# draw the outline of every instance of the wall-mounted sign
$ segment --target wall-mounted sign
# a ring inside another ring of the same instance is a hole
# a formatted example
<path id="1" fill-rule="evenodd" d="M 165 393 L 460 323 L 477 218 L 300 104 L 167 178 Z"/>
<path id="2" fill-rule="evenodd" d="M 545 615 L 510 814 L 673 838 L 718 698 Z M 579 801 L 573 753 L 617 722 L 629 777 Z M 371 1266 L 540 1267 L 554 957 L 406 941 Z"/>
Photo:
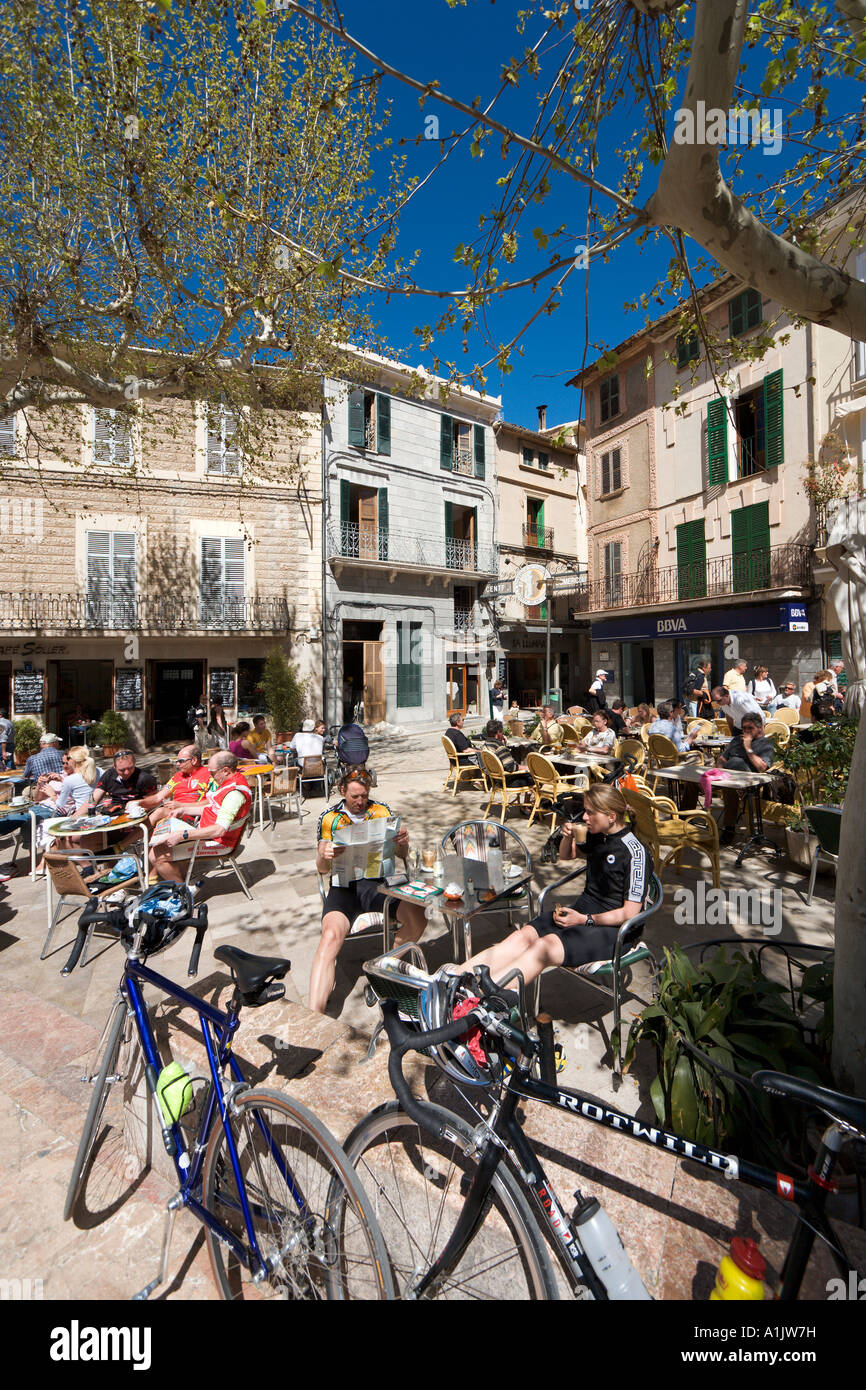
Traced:
<path id="1" fill-rule="evenodd" d="M 806 604 L 801 602 L 789 602 L 780 605 L 781 628 L 790 632 L 808 632 L 809 628 Z"/>
<path id="2" fill-rule="evenodd" d="M 15 716 L 41 713 L 44 706 L 44 673 L 40 671 L 15 670 L 13 674 L 13 703 Z"/>
<path id="3" fill-rule="evenodd" d="M 134 711 L 143 709 L 143 669 L 139 667 L 132 668 L 117 668 L 115 675 L 115 709 L 119 711 Z"/>
<path id="4" fill-rule="evenodd" d="M 592 640 L 599 642 L 625 641 L 657 638 L 664 639 L 693 636 L 724 636 L 737 632 L 741 638 L 749 633 L 788 630 L 787 607 L 802 609 L 803 617 L 794 621 L 806 621 L 806 604 L 802 601 L 795 601 L 791 604 L 770 604 L 712 609 L 689 610 L 672 617 L 669 613 L 643 614 L 591 623 Z"/>
<path id="5" fill-rule="evenodd" d="M 0 656 L 16 656 L 29 657 L 35 655 L 48 655 L 57 656 L 69 654 L 69 645 L 64 643 L 57 644 L 53 643 L 43 643 L 31 640 L 21 642 L 0 644 Z"/>
<path id="6" fill-rule="evenodd" d="M 538 564 L 524 565 L 514 578 L 514 593 L 523 604 L 530 607 L 538 605 L 544 600 L 549 573 L 546 567 Z"/>

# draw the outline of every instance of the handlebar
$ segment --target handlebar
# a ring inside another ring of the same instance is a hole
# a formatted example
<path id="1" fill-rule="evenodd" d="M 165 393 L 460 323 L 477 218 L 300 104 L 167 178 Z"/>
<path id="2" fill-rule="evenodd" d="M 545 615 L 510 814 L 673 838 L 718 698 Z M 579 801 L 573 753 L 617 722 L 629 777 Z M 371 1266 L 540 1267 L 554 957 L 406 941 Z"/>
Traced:
<path id="1" fill-rule="evenodd" d="M 388 1064 L 389 1078 L 400 1104 L 413 1120 L 425 1129 L 434 1132 L 437 1137 L 442 1137 L 446 1127 L 444 1122 L 439 1120 L 420 1102 L 414 1097 L 402 1070 L 402 1060 L 407 1050 L 418 1050 L 460 1037 L 474 1024 L 480 1023 L 480 1014 L 474 1010 L 461 1018 L 439 1028 L 421 1033 L 410 1031 L 400 1021 L 396 1002 L 385 998 L 381 1003 L 385 1029 L 391 1046 Z"/>

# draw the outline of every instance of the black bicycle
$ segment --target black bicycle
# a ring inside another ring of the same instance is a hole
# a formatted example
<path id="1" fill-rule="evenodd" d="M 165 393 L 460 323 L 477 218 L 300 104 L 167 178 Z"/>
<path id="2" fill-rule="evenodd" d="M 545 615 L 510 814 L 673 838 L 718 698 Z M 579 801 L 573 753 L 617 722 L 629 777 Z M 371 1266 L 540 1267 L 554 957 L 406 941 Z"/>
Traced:
<path id="1" fill-rule="evenodd" d="M 759 1072 L 751 1079 L 768 1094 L 790 1098 L 830 1117 L 807 1179 L 777 1172 L 644 1123 L 581 1091 L 555 1085 L 554 1074 L 540 1038 L 528 1030 L 519 973 L 494 986 L 485 967 L 476 968 L 474 981 L 428 974 L 419 948 L 407 945 L 364 966 L 390 1041 L 389 1075 L 398 1099 L 374 1110 L 353 1129 L 344 1146 L 370 1194 L 388 1250 L 399 1298 L 554 1299 L 560 1297 L 546 1234 L 575 1296 L 602 1300 L 649 1298 L 612 1225 L 595 1200 L 575 1192 L 577 1204 L 569 1220 L 522 1128 L 518 1105 L 521 1100 L 537 1100 L 781 1197 L 797 1207 L 798 1217 L 776 1291 L 780 1300 L 796 1300 L 816 1237 L 826 1242 L 845 1281 L 855 1269 L 824 1210 L 840 1151 L 847 1140 L 866 1134 L 866 1102 L 775 1072 Z M 409 1050 L 422 1051 L 459 1085 L 479 1087 L 492 1108 L 473 1126 L 443 1107 L 417 1100 L 403 1075 L 403 1059 Z M 517 1007 L 505 987 L 513 978 L 518 986 Z"/>

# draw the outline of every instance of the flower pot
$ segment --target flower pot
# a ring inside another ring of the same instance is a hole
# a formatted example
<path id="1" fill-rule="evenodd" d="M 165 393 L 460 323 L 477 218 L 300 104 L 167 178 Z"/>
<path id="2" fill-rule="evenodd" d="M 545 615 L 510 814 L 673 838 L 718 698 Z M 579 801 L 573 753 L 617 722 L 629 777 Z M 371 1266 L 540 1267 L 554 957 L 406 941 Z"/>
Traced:
<path id="1" fill-rule="evenodd" d="M 15 765 L 20 767 L 25 765 L 29 755 L 25 752 L 20 752 L 15 749 L 14 755 Z"/>
<path id="2" fill-rule="evenodd" d="M 102 750 L 103 757 L 113 757 L 118 752 L 121 745 L 115 745 L 105 744 Z"/>
<path id="3" fill-rule="evenodd" d="M 788 857 L 793 865 L 806 871 L 811 870 L 812 850 L 808 833 L 803 831 L 796 831 L 786 827 L 785 831 Z"/>

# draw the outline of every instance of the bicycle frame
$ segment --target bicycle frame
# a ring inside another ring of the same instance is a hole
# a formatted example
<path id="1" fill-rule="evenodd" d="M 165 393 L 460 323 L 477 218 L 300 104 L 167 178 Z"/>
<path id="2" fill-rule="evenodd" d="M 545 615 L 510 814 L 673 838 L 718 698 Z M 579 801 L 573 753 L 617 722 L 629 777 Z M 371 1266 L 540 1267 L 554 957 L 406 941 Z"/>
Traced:
<path id="1" fill-rule="evenodd" d="M 153 1093 L 162 1064 L 139 981 L 153 984 L 165 995 L 194 1010 L 199 1016 L 211 1077 L 206 1103 L 191 1152 L 187 1144 L 187 1136 L 177 1121 L 166 1126 L 175 1146 L 172 1155 L 179 1182 L 181 1200 L 218 1238 L 225 1242 L 254 1277 L 264 1278 L 270 1271 L 257 1242 L 250 1204 L 234 1138 L 228 1119 L 232 1097 L 238 1086 L 247 1086 L 242 1071 L 231 1049 L 232 1038 L 239 1025 L 239 1012 L 233 1003 L 225 1013 L 150 969 L 136 958 L 128 957 L 120 990 L 134 1018 L 146 1065 L 150 1069 L 149 1088 Z M 259 1267 L 253 1268 L 248 1253 L 232 1232 L 207 1211 L 199 1197 L 204 1159 L 217 1108 L 225 1134 L 250 1245 Z M 300 1211 L 312 1227 L 313 1221 L 306 1208 L 306 1204 L 271 1137 L 267 1126 L 258 1115 L 256 1122 Z M 222 1074 L 227 1063 L 236 1082 L 225 1091 Z M 159 1104 L 154 1093 L 153 1102 Z"/>

